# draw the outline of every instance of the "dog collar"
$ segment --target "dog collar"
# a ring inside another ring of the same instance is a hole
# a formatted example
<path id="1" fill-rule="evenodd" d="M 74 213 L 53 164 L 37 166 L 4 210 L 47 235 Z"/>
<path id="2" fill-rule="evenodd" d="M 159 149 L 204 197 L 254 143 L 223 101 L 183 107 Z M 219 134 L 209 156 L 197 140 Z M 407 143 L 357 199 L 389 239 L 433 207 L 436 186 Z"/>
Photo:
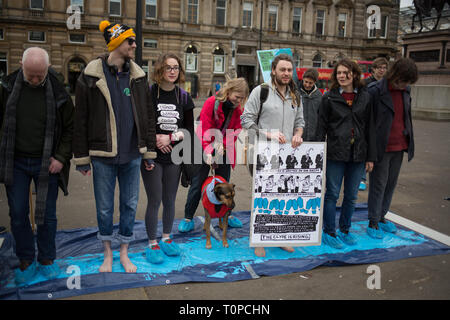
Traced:
<path id="1" fill-rule="evenodd" d="M 224 182 L 217 178 L 213 178 L 210 183 L 206 186 L 206 195 L 208 199 L 212 204 L 217 205 L 221 205 L 222 203 L 217 198 L 214 192 L 214 187 L 216 183 L 220 183 Z"/>

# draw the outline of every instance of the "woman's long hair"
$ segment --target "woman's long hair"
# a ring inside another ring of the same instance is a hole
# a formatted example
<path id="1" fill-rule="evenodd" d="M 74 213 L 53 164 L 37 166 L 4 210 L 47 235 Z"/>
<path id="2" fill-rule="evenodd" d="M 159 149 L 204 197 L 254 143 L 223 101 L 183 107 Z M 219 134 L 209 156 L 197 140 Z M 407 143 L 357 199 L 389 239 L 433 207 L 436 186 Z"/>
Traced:
<path id="1" fill-rule="evenodd" d="M 218 92 L 216 96 L 216 100 L 222 102 L 226 101 L 229 95 L 233 92 L 238 92 L 244 95 L 244 100 L 240 103 L 242 109 L 244 106 L 249 94 L 249 88 L 246 79 L 241 77 L 242 78 L 237 78 L 228 80 L 224 85 Z"/>
<path id="2" fill-rule="evenodd" d="M 411 84 L 415 83 L 418 79 L 418 69 L 413 59 L 407 58 L 401 58 L 394 62 L 394 63 L 387 71 L 385 76 L 387 80 L 391 83 L 395 83 L 403 81 L 403 82 L 407 82 Z"/>
<path id="3" fill-rule="evenodd" d="M 339 83 L 337 79 L 337 69 L 340 65 L 345 67 L 352 73 L 353 77 L 353 88 L 360 88 L 364 85 L 363 84 L 361 80 L 361 70 L 358 64 L 350 59 L 345 58 L 343 59 L 338 61 L 335 66 L 332 73 L 331 78 L 331 89 L 339 88 L 340 87 Z"/>

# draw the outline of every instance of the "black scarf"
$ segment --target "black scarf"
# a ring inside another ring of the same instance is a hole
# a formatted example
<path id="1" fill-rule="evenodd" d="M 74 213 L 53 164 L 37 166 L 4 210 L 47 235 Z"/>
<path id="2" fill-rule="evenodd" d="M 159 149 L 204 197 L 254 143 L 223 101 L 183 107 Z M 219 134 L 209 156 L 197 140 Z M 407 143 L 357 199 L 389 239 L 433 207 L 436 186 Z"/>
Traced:
<path id="1" fill-rule="evenodd" d="M 48 189 L 50 158 L 52 154 L 53 141 L 54 137 L 56 118 L 56 105 L 51 82 L 47 77 L 45 84 L 45 89 L 47 112 L 46 127 L 41 166 L 37 186 L 37 190 L 35 214 L 35 220 L 37 225 L 42 225 L 44 222 Z M 22 69 L 18 73 L 6 105 L 4 124 L 3 131 L 3 135 L 0 147 L 0 183 L 7 185 L 13 184 L 13 174 L 16 130 L 16 109 L 24 79 Z"/>

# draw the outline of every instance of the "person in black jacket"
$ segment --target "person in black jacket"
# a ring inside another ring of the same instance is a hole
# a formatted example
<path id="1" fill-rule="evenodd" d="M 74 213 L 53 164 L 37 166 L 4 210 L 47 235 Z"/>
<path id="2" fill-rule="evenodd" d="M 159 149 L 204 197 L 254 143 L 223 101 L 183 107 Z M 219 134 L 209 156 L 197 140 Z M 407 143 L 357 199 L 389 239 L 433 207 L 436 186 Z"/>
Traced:
<path id="1" fill-rule="evenodd" d="M 343 59 L 336 64 L 332 74 L 332 87 L 323 97 L 319 110 L 319 118 L 317 136 L 317 141 L 327 141 L 326 190 L 323 209 L 324 227 L 323 239 L 324 243 L 335 248 L 343 248 L 344 244 L 353 245 L 358 241 L 350 232 L 351 220 L 354 210 L 354 203 L 357 197 L 359 183 L 364 169 L 370 172 L 376 159 L 375 136 L 375 130 L 372 112 L 372 104 L 369 93 L 362 85 L 360 78 L 361 72 L 359 66 L 354 62 L 348 59 Z M 335 226 L 336 202 L 339 197 L 341 185 L 344 178 L 344 195 L 339 222 L 339 230 L 336 235 Z"/>
<path id="2" fill-rule="evenodd" d="M 5 183 L 11 221 L 11 229 L 15 242 L 15 252 L 19 260 L 19 268 L 15 269 L 15 280 L 17 285 L 25 284 L 34 278 L 37 271 L 48 279 L 56 278 L 61 271 L 55 262 L 56 256 L 56 236 L 57 226 L 56 205 L 59 185 L 67 196 L 67 185 L 72 151 L 73 119 L 74 109 L 73 104 L 63 85 L 58 79 L 56 71 L 50 68 L 48 53 L 43 48 L 31 47 L 23 53 L 21 68 L 10 75 L 2 83 L 0 102 L 0 183 Z M 37 234 L 35 238 L 29 218 L 29 198 L 30 184 L 33 179 L 36 187 L 35 221 L 37 225 Z M 37 265 L 35 261 L 35 240 L 37 244 Z"/>
<path id="3" fill-rule="evenodd" d="M 128 257 L 128 247 L 130 242 L 134 240 L 134 228 L 140 185 L 140 166 L 143 158 L 145 170 L 153 171 L 156 155 L 155 113 L 151 102 L 150 91 L 145 72 L 132 60 L 136 46 L 136 36 L 132 28 L 122 24 L 111 24 L 107 21 L 102 21 L 99 26 L 107 44 L 109 53 L 90 62 L 83 71 L 77 81 L 73 144 L 74 162 L 78 171 L 85 175 L 91 175 L 91 163 L 99 231 L 96 237 L 104 243 L 104 260 L 99 269 L 100 272 L 112 272 L 113 258 L 111 243 L 116 238 L 120 244 L 120 262 L 126 273 L 135 273 L 137 268 Z M 115 188 L 117 180 L 119 184 L 120 194 L 120 220 L 118 233 L 114 234 L 113 223 Z"/>
<path id="4" fill-rule="evenodd" d="M 414 153 L 414 143 L 411 110 L 410 84 L 416 83 L 418 76 L 418 70 L 413 60 L 406 58 L 401 58 L 394 63 L 382 80 L 370 84 L 368 90 L 373 100 L 374 117 L 377 130 L 376 135 L 377 159 L 370 177 L 370 183 L 368 203 L 369 223 L 367 231 L 371 237 L 379 239 L 383 238 L 385 232 L 396 233 L 395 225 L 384 218 L 389 209 L 393 194 L 395 189 L 401 166 L 404 152 L 408 152 L 408 161 L 412 160 Z"/>
<path id="5" fill-rule="evenodd" d="M 381 80 L 385 74 L 388 66 L 388 62 L 386 58 L 382 57 L 377 57 L 373 62 L 371 66 L 372 68 L 372 72 L 371 76 L 365 79 L 364 78 L 364 83 L 367 87 L 370 83 L 375 82 Z M 367 179 L 366 177 L 366 173 L 364 172 L 361 182 L 359 186 L 359 190 L 363 191 L 366 190 L 366 183 Z"/>

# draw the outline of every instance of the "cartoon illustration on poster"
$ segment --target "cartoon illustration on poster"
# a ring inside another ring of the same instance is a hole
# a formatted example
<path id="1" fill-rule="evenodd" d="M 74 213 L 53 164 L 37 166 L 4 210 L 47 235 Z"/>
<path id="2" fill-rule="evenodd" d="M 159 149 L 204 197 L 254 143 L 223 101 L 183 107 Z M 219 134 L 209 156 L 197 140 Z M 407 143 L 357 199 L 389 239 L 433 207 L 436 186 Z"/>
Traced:
<path id="1" fill-rule="evenodd" d="M 265 247 L 276 246 L 303 246 L 320 245 L 322 229 L 322 210 L 325 181 L 325 170 L 326 148 L 324 142 L 305 142 L 295 149 L 289 144 L 280 144 L 269 141 L 259 141 L 255 147 L 253 183 L 253 190 L 250 232 L 250 247 L 256 247 L 261 246 Z"/>

